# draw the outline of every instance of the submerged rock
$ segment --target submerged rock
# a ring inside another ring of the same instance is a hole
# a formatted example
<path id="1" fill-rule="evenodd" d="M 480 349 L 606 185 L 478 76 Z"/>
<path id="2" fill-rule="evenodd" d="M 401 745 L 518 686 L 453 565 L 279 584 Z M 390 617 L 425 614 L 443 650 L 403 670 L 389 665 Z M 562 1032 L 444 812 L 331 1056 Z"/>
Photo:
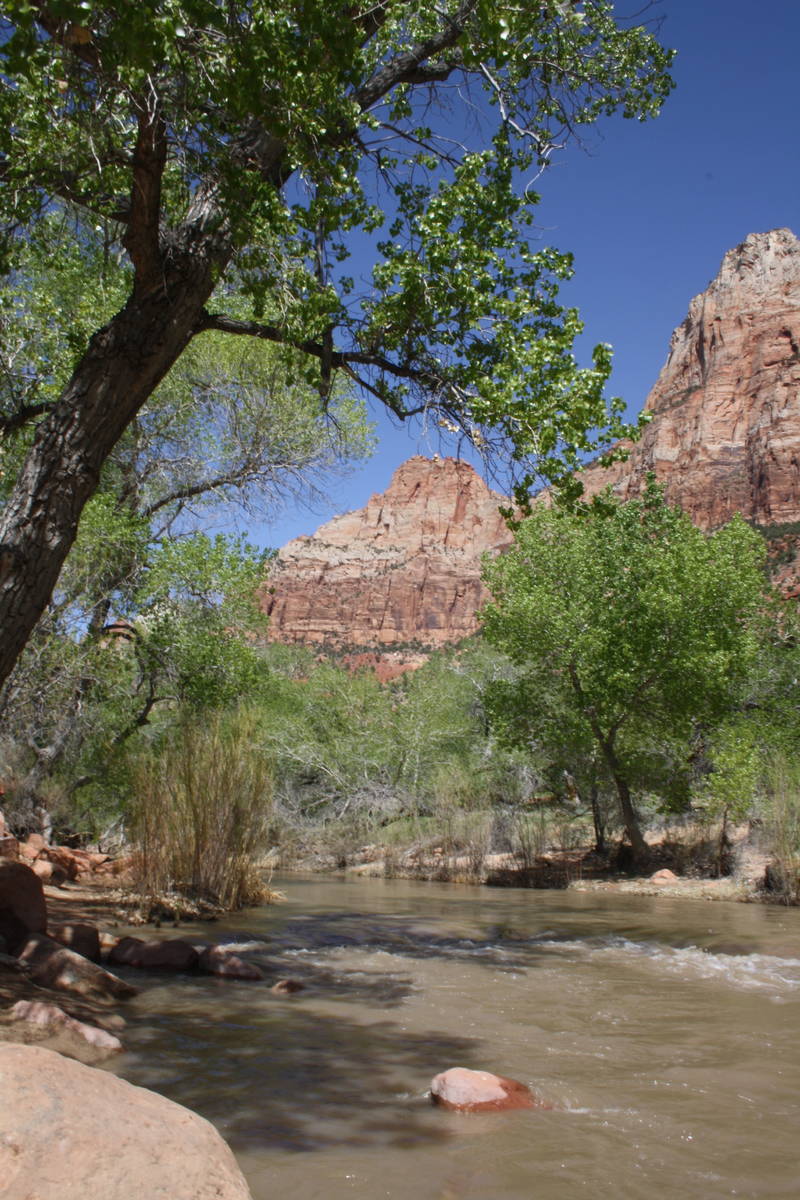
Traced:
<path id="1" fill-rule="evenodd" d="M 122 964 L 144 969 L 186 971 L 195 968 L 198 964 L 198 952 L 196 947 L 181 939 L 170 939 L 147 941 L 133 937 L 123 937 L 110 951 L 108 961 L 113 964 Z"/>
<path id="2" fill-rule="evenodd" d="M 280 994 L 293 994 L 305 990 L 305 986 L 302 982 L 290 978 L 286 978 L 276 982 L 270 989 L 273 993 Z"/>
<path id="3" fill-rule="evenodd" d="M 59 1200 L 132 1200 L 157 1200 L 252 1200 L 247 1184 L 227 1145 L 209 1122 L 182 1106 L 156 1094 L 42 1048 L 9 1044 L 0 1046 L 0 1173 L 3 1200 L 31 1200 L 35 1197 L 58 1196 Z"/>
<path id="4" fill-rule="evenodd" d="M 247 962 L 221 945 L 211 945 L 199 949 L 198 962 L 199 969 L 206 973 L 225 978 L 256 981 L 264 979 L 263 973 L 256 965 Z"/>

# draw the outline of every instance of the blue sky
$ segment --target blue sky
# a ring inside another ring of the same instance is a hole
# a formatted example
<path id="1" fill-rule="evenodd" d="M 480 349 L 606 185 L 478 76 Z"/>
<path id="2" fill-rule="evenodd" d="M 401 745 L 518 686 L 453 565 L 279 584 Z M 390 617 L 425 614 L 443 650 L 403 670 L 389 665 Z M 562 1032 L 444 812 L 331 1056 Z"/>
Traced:
<path id="1" fill-rule="evenodd" d="M 703 290 L 716 273 L 724 253 L 750 234 L 786 225 L 800 235 L 800 3 L 796 0 L 771 0 L 760 17 L 752 0 L 664 0 L 653 9 L 662 17 L 661 41 L 679 51 L 673 70 L 677 85 L 658 120 L 642 124 L 617 119 L 589 132 L 586 147 L 570 146 L 537 184 L 542 197 L 538 218 L 543 243 L 575 254 L 575 278 L 562 292 L 562 300 L 577 306 L 587 327 L 578 351 L 585 362 L 594 343 L 609 342 L 615 350 L 610 392 L 624 398 L 631 413 L 638 413 L 666 357 L 671 330 L 684 319 L 691 297 Z M 329 490 L 331 504 L 311 510 L 298 506 L 286 507 L 272 522 L 250 527 L 248 534 L 257 544 L 279 546 L 300 533 L 310 533 L 333 514 L 362 506 L 373 492 L 384 490 L 395 467 L 411 455 L 440 450 L 415 427 L 399 427 L 378 416 L 379 450 L 366 465 Z M 616 6 L 620 15 L 640 9 L 638 0 L 625 0 Z"/>

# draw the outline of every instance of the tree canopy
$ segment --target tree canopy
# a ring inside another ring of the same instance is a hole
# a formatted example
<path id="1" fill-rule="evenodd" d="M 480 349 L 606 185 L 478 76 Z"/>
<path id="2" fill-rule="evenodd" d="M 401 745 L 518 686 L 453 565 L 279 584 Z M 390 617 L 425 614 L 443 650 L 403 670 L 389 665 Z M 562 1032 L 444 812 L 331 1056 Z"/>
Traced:
<path id="1" fill-rule="evenodd" d="M 5 678 L 44 608 L 111 450 L 192 340 L 209 331 L 270 342 L 304 358 L 306 376 L 325 403 L 342 374 L 401 417 L 419 413 L 481 447 L 503 451 L 524 484 L 536 469 L 557 480 L 587 451 L 621 434 L 620 405 L 603 401 L 610 351 L 600 346 L 591 367 L 578 369 L 571 348 L 581 322 L 557 303 L 557 285 L 571 270 L 569 257 L 531 241 L 536 179 L 558 146 L 583 127 L 616 112 L 641 121 L 656 114 L 670 88 L 669 55 L 640 20 L 622 24 L 606 0 L 549 0 L 536 6 L 465 0 L 443 9 L 401 1 L 344 7 L 336 0 L 299 4 L 291 0 L 124 0 L 104 7 L 88 0 L 3 1 L 0 14 L 0 257 L 13 282 L 24 243 L 59 206 L 80 216 L 79 240 L 122 250 L 131 271 L 120 304 L 92 332 L 75 332 L 71 372 L 58 392 L 28 402 L 24 390 L 0 421 L 0 433 L 30 440 L 0 520 L 0 681 Z M 354 250 L 372 266 L 358 274 L 346 262 Z"/>
<path id="2" fill-rule="evenodd" d="M 662 490 L 651 480 L 643 498 L 623 503 L 602 496 L 587 515 L 539 507 L 520 525 L 513 549 L 485 567 L 485 577 L 495 599 L 483 612 L 485 636 L 520 667 L 517 680 L 496 685 L 491 703 L 495 719 L 513 743 L 591 744 L 616 790 L 625 827 L 637 857 L 646 850 L 631 792 L 637 778 L 656 779 L 652 762 L 659 752 L 667 757 L 676 738 L 686 743 L 693 722 L 715 722 L 736 709 L 742 685 L 757 655 L 756 617 L 764 601 L 764 541 L 739 517 L 709 536 L 694 526 L 686 514 L 664 502 Z"/>

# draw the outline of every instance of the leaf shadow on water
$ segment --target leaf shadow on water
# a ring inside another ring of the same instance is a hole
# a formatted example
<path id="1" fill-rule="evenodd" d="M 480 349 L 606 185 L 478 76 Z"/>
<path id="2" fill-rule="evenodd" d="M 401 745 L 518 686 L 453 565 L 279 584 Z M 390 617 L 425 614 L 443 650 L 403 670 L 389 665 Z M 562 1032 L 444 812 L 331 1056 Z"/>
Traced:
<path id="1" fill-rule="evenodd" d="M 144 996 L 132 1006 L 127 1042 L 132 1052 L 116 1068 L 132 1082 L 151 1087 L 200 1113 L 215 1123 L 235 1150 L 263 1148 L 304 1151 L 333 1146 L 413 1146 L 449 1138 L 453 1128 L 426 1102 L 425 1093 L 432 1076 L 450 1066 L 485 1067 L 480 1040 L 440 1030 L 409 1033 L 402 1024 L 402 1004 L 420 986 L 403 969 L 403 960 L 415 959 L 468 962 L 493 971 L 518 971 L 534 966 L 544 950 L 535 938 L 516 938 L 513 931 L 490 927 L 471 936 L 442 936 L 421 922 L 400 916 L 334 912 L 288 920 L 267 942 L 240 937 L 234 949 L 261 966 L 266 976 L 264 983 L 237 983 L 206 977 L 137 976 Z M 276 996 L 269 991 L 270 983 L 286 975 L 301 981 L 306 990 L 295 996 Z M 369 956 L 355 967 L 346 958 L 351 951 Z M 386 969 L 386 956 L 397 961 L 398 970 Z M 459 1020 L 457 999 L 451 1017 L 457 1030 Z M 351 1003 L 360 1009 L 355 1016 L 347 1009 Z"/>
<path id="2" fill-rule="evenodd" d="M 449 1135 L 424 1099 L 432 1075 L 452 1064 L 473 1065 L 478 1045 L 472 1040 L 437 1032 L 410 1034 L 395 1020 L 378 1019 L 361 1023 L 302 1007 L 300 998 L 286 1001 L 262 992 L 249 1002 L 239 998 L 224 1010 L 202 1012 L 181 997 L 172 1007 L 166 1000 L 142 1019 L 141 1034 L 129 1039 L 137 1054 L 120 1063 L 121 1072 L 132 1082 L 152 1088 L 203 1115 L 217 1126 L 235 1151 L 263 1147 L 307 1151 L 333 1145 L 410 1146 L 443 1139 Z"/>

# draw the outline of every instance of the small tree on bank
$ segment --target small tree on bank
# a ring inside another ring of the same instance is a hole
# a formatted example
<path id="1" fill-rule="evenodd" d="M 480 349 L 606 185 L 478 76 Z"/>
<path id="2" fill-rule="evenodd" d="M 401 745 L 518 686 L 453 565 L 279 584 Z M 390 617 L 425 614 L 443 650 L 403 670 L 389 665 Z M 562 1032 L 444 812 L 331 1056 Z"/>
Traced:
<path id="1" fill-rule="evenodd" d="M 734 705 L 737 689 L 758 651 L 752 620 L 764 598 L 763 541 L 739 516 L 710 536 L 695 528 L 685 514 L 664 502 L 662 490 L 651 481 L 642 498 L 623 504 L 603 496 L 586 515 L 539 507 L 520 525 L 513 549 L 485 567 L 485 579 L 495 598 L 483 611 L 485 636 L 518 664 L 518 679 L 494 687 L 489 703 L 494 720 L 509 742 L 561 751 L 563 723 L 556 718 L 568 710 L 571 737 L 579 734 L 594 747 L 615 788 L 624 826 L 637 860 L 647 853 L 632 793 L 659 744 L 673 748 L 676 737 L 689 737 L 694 722 L 719 720 Z"/>

